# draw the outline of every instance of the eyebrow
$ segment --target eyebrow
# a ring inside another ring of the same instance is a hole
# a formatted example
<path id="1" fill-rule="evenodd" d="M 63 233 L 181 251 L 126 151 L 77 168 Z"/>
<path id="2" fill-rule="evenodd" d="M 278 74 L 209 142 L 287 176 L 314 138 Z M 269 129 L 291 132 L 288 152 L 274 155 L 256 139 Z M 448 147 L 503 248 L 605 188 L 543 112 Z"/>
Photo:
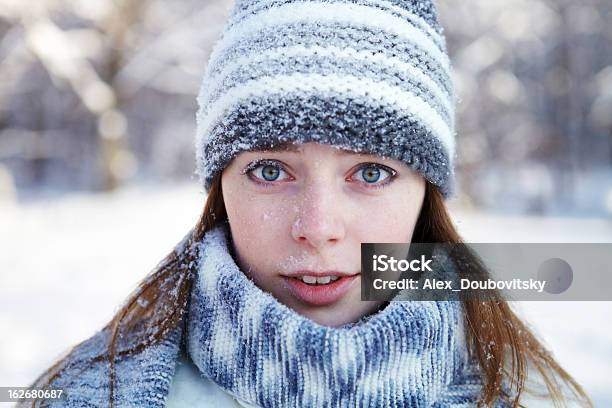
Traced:
<path id="1" fill-rule="evenodd" d="M 284 152 L 301 153 L 302 149 L 301 145 L 292 143 L 282 143 L 272 147 L 257 149 L 252 150 L 258 152 Z M 334 155 L 338 156 L 342 156 L 351 154 L 364 155 L 363 153 L 358 152 L 348 149 L 343 149 L 334 147 L 335 150 Z"/>

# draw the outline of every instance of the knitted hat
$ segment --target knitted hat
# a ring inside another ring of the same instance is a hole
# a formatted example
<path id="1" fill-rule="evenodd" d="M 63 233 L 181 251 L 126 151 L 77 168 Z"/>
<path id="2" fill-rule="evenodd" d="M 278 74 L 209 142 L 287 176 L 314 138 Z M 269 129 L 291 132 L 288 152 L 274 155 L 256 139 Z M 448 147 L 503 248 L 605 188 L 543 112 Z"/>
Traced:
<path id="1" fill-rule="evenodd" d="M 303 143 L 314 142 L 325 143 L 358 152 L 373 154 L 402 161 L 439 188 L 446 199 L 454 194 L 455 117 L 453 83 L 443 30 L 439 24 L 436 7 L 432 0 L 237 0 L 218 40 L 214 45 L 198 97 L 196 148 L 197 172 L 207 192 L 215 174 L 223 170 L 232 158 L 242 151 L 270 147 L 283 142 Z"/>

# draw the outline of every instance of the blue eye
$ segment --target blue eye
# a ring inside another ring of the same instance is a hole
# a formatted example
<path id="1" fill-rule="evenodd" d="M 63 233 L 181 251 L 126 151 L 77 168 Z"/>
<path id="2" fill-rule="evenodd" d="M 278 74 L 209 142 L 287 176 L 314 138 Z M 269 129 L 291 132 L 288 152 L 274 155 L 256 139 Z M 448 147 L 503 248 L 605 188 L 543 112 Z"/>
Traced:
<path id="1" fill-rule="evenodd" d="M 266 181 L 275 181 L 275 179 L 278 178 L 279 173 L 280 175 L 280 170 L 276 167 L 270 165 L 266 165 L 260 168 L 262 169 L 261 173 Z"/>
<path id="2" fill-rule="evenodd" d="M 357 181 L 362 181 L 370 188 L 377 188 L 382 187 L 390 183 L 392 178 L 395 176 L 396 172 L 393 170 L 382 165 L 374 163 L 367 163 L 359 168 L 355 174 L 361 174 L 361 179 Z M 389 179 L 387 182 L 379 183 L 380 180 L 386 180 Z M 388 175 L 385 177 L 381 177 L 385 175 L 382 173 L 386 173 Z"/>
<path id="3" fill-rule="evenodd" d="M 380 169 L 377 168 L 372 166 L 373 167 L 369 167 L 361 169 L 363 171 L 362 175 L 363 179 L 369 183 L 370 182 L 377 182 L 380 177 L 380 173 L 381 173 Z"/>
<path id="4" fill-rule="evenodd" d="M 274 182 L 284 180 L 281 176 L 283 172 L 287 175 L 286 179 L 291 179 L 291 177 L 277 161 L 264 159 L 250 163 L 242 172 L 242 174 L 248 174 L 251 179 L 264 186 L 271 186 Z M 360 177 L 347 179 L 347 181 L 354 180 L 358 181 L 363 184 L 368 188 L 373 189 L 382 188 L 391 183 L 397 173 L 396 171 L 383 165 L 376 163 L 364 163 L 354 174 L 362 175 Z"/>
<path id="5" fill-rule="evenodd" d="M 248 173 L 253 174 L 254 178 L 267 182 L 271 182 L 278 181 L 280 173 L 286 173 L 280 164 L 274 161 L 270 160 L 262 160 L 251 163 L 242 173 Z"/>

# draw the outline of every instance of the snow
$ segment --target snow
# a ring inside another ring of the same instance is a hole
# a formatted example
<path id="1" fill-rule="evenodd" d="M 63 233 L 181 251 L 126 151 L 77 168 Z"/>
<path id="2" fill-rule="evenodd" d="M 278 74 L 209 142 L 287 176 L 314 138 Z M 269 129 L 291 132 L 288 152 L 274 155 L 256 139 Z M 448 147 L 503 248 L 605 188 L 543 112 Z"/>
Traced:
<path id="1" fill-rule="evenodd" d="M 550 302 L 524 301 L 511 303 L 516 313 L 527 321 L 530 327 L 558 361 L 586 390 L 592 398 L 596 407 L 612 406 L 612 391 L 610 387 L 612 375 L 612 328 L 609 323 L 612 312 L 612 302 Z M 453 217 L 461 235 L 469 242 L 540 242 L 544 243 L 567 242 L 612 242 L 612 219 L 516 216 L 487 214 L 464 211 L 451 207 Z M 527 404 L 530 408 L 535 405 Z"/>
<path id="2" fill-rule="evenodd" d="M 70 193 L 50 199 L 39 199 L 21 203 L 0 200 L 0 249 L 0 333 L 0 386 L 25 386 L 73 345 L 89 337 L 110 319 L 128 295 L 145 276 L 185 235 L 198 219 L 205 197 L 194 183 L 173 183 L 168 185 L 134 185 L 110 194 Z M 586 388 L 598 406 L 612 406 L 612 391 L 609 386 L 612 372 L 612 329 L 609 325 L 612 302 L 514 302 L 515 311 L 525 318 L 564 368 Z M 461 234 L 470 242 L 612 242 L 612 220 L 597 218 L 553 218 L 495 215 L 455 208 L 451 205 L 452 212 Z"/>

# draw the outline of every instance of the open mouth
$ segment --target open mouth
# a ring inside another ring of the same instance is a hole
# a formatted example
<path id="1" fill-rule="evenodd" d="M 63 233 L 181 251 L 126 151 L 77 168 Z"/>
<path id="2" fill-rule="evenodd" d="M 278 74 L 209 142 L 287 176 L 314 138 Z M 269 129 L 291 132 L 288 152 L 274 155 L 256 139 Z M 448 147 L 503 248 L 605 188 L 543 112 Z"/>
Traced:
<path id="1" fill-rule="evenodd" d="M 315 277 L 311 276 L 293 277 L 284 277 L 292 294 L 301 301 L 310 305 L 327 305 L 335 303 L 343 297 L 349 290 L 360 274 L 346 276 L 333 276 Z"/>
<path id="2" fill-rule="evenodd" d="M 341 278 L 337 276 L 313 277 L 315 276 L 302 276 L 304 277 L 299 277 L 294 279 L 299 279 L 305 283 L 311 285 L 323 285 L 328 284 L 337 280 Z"/>

